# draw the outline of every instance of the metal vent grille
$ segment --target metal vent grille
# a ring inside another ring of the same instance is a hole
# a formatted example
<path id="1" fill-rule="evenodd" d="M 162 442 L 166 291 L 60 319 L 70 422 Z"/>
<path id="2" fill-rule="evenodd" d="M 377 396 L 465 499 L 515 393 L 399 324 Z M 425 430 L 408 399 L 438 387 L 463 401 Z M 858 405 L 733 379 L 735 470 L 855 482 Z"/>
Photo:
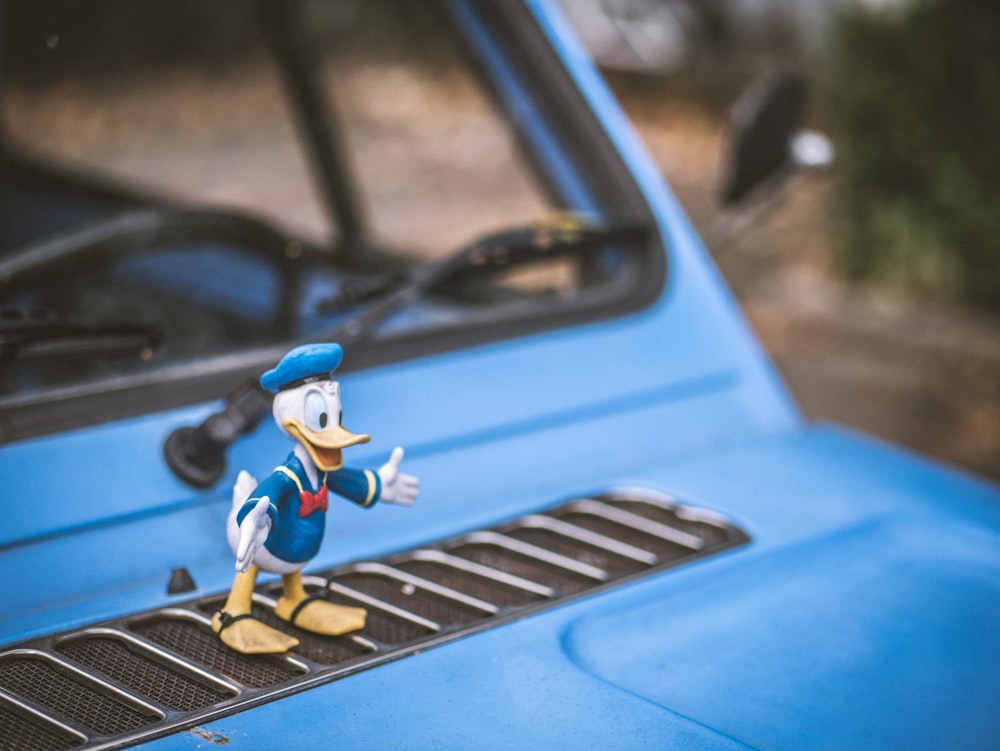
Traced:
<path id="1" fill-rule="evenodd" d="M 35 718 L 0 699 L 0 726 L 3 730 L 3 748 L 12 751 L 55 751 L 78 746 L 85 740 L 83 736 L 77 736 L 39 718 Z"/>
<path id="2" fill-rule="evenodd" d="M 154 718 L 143 714 L 116 697 L 102 691 L 100 686 L 77 676 L 61 671 L 46 658 L 27 653 L 4 660 L 0 665 L 0 684 L 11 693 L 22 697 L 47 710 L 61 714 L 81 728 L 102 735 L 115 735 L 127 733 L 152 722 Z"/>
<path id="3" fill-rule="evenodd" d="M 314 635 L 289 626 L 272 613 L 281 582 L 264 583 L 254 595 L 254 616 L 300 639 L 297 650 L 282 656 L 244 656 L 225 647 L 211 631 L 210 619 L 225 595 L 202 597 L 174 607 L 145 612 L 42 639 L 0 652 L 0 751 L 58 751 L 69 748 L 104 749 L 119 748 L 183 729 L 517 618 L 586 594 L 745 543 L 750 537 L 721 517 L 641 490 L 580 499 L 488 529 L 479 530 L 375 561 L 362 561 L 305 576 L 307 587 L 332 601 L 368 609 L 365 629 L 339 638 Z"/>
<path id="4" fill-rule="evenodd" d="M 127 643 L 112 637 L 89 636 L 57 644 L 57 650 L 77 663 L 118 682 L 131 691 L 141 696 L 145 696 L 172 710 L 179 711 L 192 711 L 215 704 L 235 695 L 235 691 L 221 690 L 205 685 L 177 670 L 168 668 L 128 647 Z"/>
<path id="5" fill-rule="evenodd" d="M 208 618 L 198 622 L 185 618 L 183 613 L 175 616 L 167 612 L 131 625 L 135 632 L 197 665 L 218 673 L 248 687 L 263 688 L 287 681 L 305 670 L 273 658 L 253 658 L 240 654 L 225 647 L 211 630 Z"/>

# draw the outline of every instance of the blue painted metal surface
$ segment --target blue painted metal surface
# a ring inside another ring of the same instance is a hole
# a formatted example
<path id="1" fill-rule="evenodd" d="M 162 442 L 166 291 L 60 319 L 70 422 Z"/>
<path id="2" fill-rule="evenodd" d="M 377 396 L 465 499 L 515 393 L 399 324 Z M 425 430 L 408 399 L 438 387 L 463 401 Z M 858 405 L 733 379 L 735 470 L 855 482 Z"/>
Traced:
<path id="1" fill-rule="evenodd" d="M 597 114 L 649 202 L 669 253 L 670 279 L 659 300 L 640 313 L 349 374 L 340 380 L 351 425 L 374 436 L 371 444 L 347 449 L 351 466 L 377 466 L 397 443 L 407 448 L 406 468 L 422 479 L 422 499 L 411 509 L 334 504 L 316 568 L 392 551 L 534 510 L 571 496 L 628 484 L 661 489 L 732 517 L 754 536 L 751 545 L 543 613 L 212 723 L 199 734 L 184 732 L 148 744 L 160 750 L 205 747 L 205 733 L 227 739 L 231 748 L 634 748 L 739 749 L 989 747 L 1000 730 L 1000 496 L 996 489 L 836 428 L 805 426 L 682 213 L 609 94 L 559 16 L 541 1 L 531 10 Z M 223 533 L 235 471 L 267 472 L 288 450 L 287 440 L 268 422 L 235 447 L 228 474 L 213 491 L 197 492 L 173 478 L 159 449 L 172 428 L 198 422 L 217 405 L 202 405 L 0 447 L 5 516 L 0 529 L 0 567 L 15 583 L 0 602 L 0 642 L 7 643 L 171 602 L 164 589 L 172 567 L 187 566 L 202 592 L 223 592 L 231 582 L 232 557 Z"/>
<path id="2" fill-rule="evenodd" d="M 995 490 L 837 429 L 821 427 L 703 453 L 699 458 L 649 460 L 609 478 L 669 489 L 734 515 L 755 535 L 750 546 L 487 632 L 312 691 L 289 702 L 326 722 L 278 728 L 286 702 L 260 708 L 249 739 L 262 744 L 290 741 L 296 747 L 335 742 L 342 748 L 382 747 L 585 748 L 743 748 L 793 749 L 990 747 L 996 731 L 997 665 L 996 606 L 1000 592 L 1000 511 Z M 554 485 L 591 484 L 610 475 L 576 471 L 568 460 L 548 473 Z M 239 742 L 249 725 L 241 715 L 211 723 L 206 729 Z M 178 736 L 153 744 L 157 748 L 189 748 L 197 739 Z M 452 455 L 473 462 L 489 449 L 473 447 Z M 542 440 L 521 445 L 525 452 L 538 450 Z"/>

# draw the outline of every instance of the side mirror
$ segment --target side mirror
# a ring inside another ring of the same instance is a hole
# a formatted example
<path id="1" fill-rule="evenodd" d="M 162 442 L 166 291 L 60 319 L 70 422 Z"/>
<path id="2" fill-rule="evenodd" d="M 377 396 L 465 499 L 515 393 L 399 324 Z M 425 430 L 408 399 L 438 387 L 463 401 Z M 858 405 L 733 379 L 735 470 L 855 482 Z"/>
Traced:
<path id="1" fill-rule="evenodd" d="M 798 130 L 806 98 L 806 82 L 799 76 L 786 74 L 755 84 L 742 95 L 732 109 L 719 189 L 719 198 L 724 210 L 705 233 L 705 241 L 711 248 L 724 244 L 734 233 L 777 203 L 792 178 L 805 172 L 825 170 L 834 163 L 834 147 L 827 137 L 815 131 Z"/>

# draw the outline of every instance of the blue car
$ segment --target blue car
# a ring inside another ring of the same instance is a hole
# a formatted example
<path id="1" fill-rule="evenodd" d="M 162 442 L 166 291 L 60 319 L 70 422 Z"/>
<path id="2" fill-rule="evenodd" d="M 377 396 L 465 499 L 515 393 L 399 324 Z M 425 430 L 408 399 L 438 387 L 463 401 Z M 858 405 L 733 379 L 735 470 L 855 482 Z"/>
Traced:
<path id="1" fill-rule="evenodd" d="M 988 749 L 1000 735 L 1000 492 L 989 484 L 837 426 L 805 422 L 684 214 L 553 1 L 443 0 L 419 9 L 402 2 L 311 4 L 261 0 L 245 10 L 263 52 L 237 52 L 260 78 L 210 70 L 185 80 L 240 89 L 239 110 L 208 92 L 191 120 L 179 107 L 121 109 L 177 124 L 139 151 L 127 130 L 104 152 L 82 124 L 66 129 L 44 107 L 70 107 L 81 89 L 55 86 L 48 101 L 30 84 L 10 84 L 0 174 L 0 465 L 3 495 L 0 564 L 9 584 L 0 602 L 0 749 L 391 748 Z M 216 182 L 215 155 L 233 147 L 249 161 L 263 122 L 284 117 L 254 97 L 279 90 L 301 149 L 281 154 L 309 165 L 311 181 L 288 182 L 263 157 L 255 178 Z M 190 159 L 203 172 L 190 183 L 170 182 L 181 151 L 214 121 L 235 129 Z M 51 67 L 74 38 L 56 25 L 37 45 Z M 24 8 L 9 3 L 6 28 L 14 36 Z M 142 13 L 175 13 L 151 2 Z M 169 100 L 166 74 L 154 87 Z"/>

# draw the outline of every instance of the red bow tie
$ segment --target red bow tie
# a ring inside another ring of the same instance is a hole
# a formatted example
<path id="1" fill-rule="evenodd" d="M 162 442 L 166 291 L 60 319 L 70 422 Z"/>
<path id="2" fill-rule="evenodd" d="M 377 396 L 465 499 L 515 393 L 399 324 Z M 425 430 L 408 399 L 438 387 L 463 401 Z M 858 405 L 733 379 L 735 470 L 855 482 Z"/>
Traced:
<path id="1" fill-rule="evenodd" d="M 303 490 L 300 494 L 300 509 L 299 514 L 300 518 L 304 518 L 308 516 L 316 510 L 327 511 L 328 505 L 328 488 L 324 485 L 315 493 Z"/>

